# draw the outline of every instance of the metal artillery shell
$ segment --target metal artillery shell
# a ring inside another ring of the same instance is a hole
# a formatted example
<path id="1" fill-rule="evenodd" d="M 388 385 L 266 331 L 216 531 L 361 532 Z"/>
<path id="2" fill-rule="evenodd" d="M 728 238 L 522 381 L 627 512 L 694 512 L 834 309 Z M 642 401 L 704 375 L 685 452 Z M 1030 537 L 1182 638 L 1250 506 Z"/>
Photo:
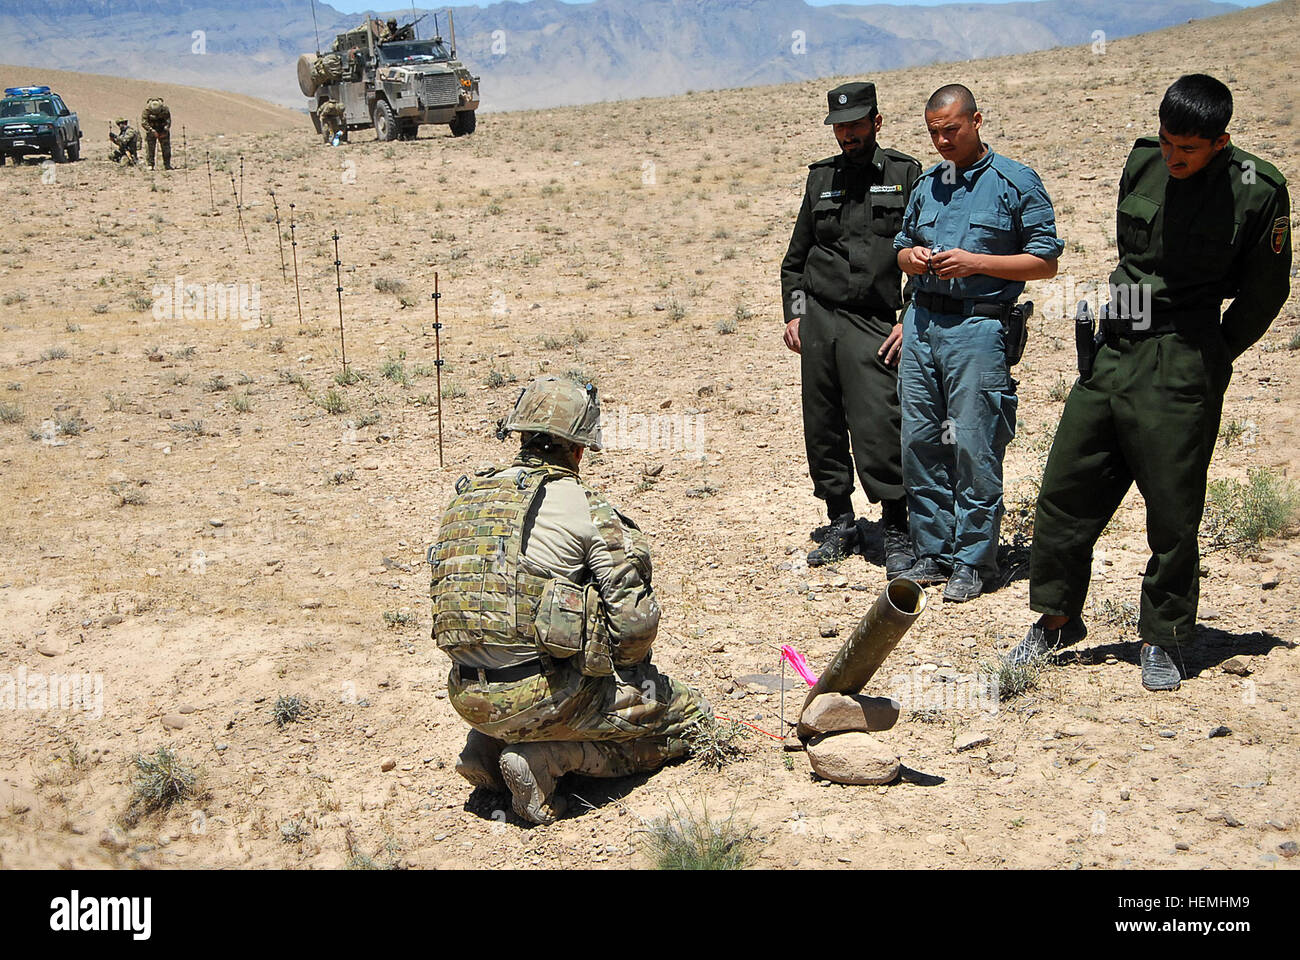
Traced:
<path id="1" fill-rule="evenodd" d="M 867 613 L 862 618 L 805 698 L 803 708 L 821 693 L 857 694 L 877 671 L 926 606 L 926 595 L 922 588 L 910 580 L 899 578 L 890 582 Z"/>

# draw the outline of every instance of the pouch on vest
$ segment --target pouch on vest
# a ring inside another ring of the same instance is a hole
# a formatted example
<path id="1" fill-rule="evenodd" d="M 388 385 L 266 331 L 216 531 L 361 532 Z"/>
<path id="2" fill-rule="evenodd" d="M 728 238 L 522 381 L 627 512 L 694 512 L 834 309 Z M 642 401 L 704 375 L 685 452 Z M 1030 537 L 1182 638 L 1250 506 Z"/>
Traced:
<path id="1" fill-rule="evenodd" d="M 613 661 L 610 647 L 608 628 L 605 622 L 604 605 L 597 586 L 593 583 L 588 585 L 585 592 L 585 638 L 577 662 L 581 673 L 586 676 L 597 677 L 609 676 L 613 674 Z"/>
<path id="2" fill-rule="evenodd" d="M 539 645 L 552 656 L 558 658 L 568 658 L 580 653 L 583 647 L 586 617 L 584 589 L 565 579 L 556 577 L 547 582 L 541 595 L 534 624 Z"/>

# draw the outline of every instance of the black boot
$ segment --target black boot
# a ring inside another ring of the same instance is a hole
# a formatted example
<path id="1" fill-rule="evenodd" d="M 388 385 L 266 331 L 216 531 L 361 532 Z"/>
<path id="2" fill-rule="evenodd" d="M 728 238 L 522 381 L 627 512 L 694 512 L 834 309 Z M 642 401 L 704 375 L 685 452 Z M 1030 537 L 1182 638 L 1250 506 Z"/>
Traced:
<path id="1" fill-rule="evenodd" d="M 846 513 L 835 518 L 820 545 L 808 554 L 807 561 L 810 566 L 819 566 L 839 561 L 860 550 L 861 542 L 858 526 L 852 513 Z"/>
<path id="2" fill-rule="evenodd" d="M 909 524 L 906 500 L 901 498 L 896 500 L 882 500 L 882 518 L 885 561 L 887 578 L 892 580 L 910 569 L 915 564 L 916 559 L 910 535 Z"/>

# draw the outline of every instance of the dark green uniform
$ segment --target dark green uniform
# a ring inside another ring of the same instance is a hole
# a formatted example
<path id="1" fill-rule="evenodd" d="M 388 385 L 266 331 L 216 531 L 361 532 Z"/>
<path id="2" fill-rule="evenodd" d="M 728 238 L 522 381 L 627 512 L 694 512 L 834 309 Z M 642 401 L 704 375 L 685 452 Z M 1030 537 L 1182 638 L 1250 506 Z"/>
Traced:
<path id="1" fill-rule="evenodd" d="M 854 164 L 841 154 L 810 165 L 805 196 L 781 270 L 785 322 L 800 317 L 803 420 L 807 457 L 815 495 L 831 504 L 846 503 L 853 489 L 853 464 L 871 502 L 903 497 L 897 373 L 877 355 L 911 289 L 903 291 L 893 243 L 911 190 L 921 172 L 920 163 L 908 155 L 877 146 L 870 160 Z"/>
<path id="2" fill-rule="evenodd" d="M 1233 361 L 1262 336 L 1288 297 L 1291 259 L 1289 200 L 1285 180 L 1273 166 L 1229 144 L 1203 170 L 1184 180 L 1170 178 L 1155 137 L 1137 140 L 1120 183 L 1117 230 L 1119 264 L 1111 277 L 1111 286 L 1150 285 L 1150 317 L 1110 323 L 1090 376 L 1075 383 L 1056 433 L 1039 495 L 1031 560 L 1030 605 L 1038 613 L 1066 616 L 1081 614 L 1088 586 L 1093 545 L 1134 481 L 1146 502 L 1148 543 L 1153 552 L 1143 580 L 1139 631 L 1144 642 L 1166 648 L 1190 637 L 1195 626 L 1199 589 L 1198 533 L 1206 491 L 1206 479 Z M 1220 319 L 1222 301 L 1236 299 Z"/>

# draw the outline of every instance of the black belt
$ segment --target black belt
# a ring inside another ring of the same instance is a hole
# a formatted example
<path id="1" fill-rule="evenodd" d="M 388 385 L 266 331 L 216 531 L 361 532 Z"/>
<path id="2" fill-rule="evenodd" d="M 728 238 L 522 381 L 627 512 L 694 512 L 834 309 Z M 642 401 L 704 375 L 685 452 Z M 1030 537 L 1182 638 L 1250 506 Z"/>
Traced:
<path id="1" fill-rule="evenodd" d="M 458 665 L 461 679 L 467 682 L 473 682 L 478 681 L 492 683 L 500 683 L 511 682 L 537 675 L 543 672 L 544 668 L 541 659 L 506 668 L 494 669 L 477 668 L 468 666 L 462 664 Z"/>
<path id="2" fill-rule="evenodd" d="M 1003 318 L 1004 312 L 1014 304 L 986 301 L 957 299 L 943 295 L 917 291 L 914 295 L 914 300 L 917 305 L 931 312 L 968 317 L 975 316 Z"/>

